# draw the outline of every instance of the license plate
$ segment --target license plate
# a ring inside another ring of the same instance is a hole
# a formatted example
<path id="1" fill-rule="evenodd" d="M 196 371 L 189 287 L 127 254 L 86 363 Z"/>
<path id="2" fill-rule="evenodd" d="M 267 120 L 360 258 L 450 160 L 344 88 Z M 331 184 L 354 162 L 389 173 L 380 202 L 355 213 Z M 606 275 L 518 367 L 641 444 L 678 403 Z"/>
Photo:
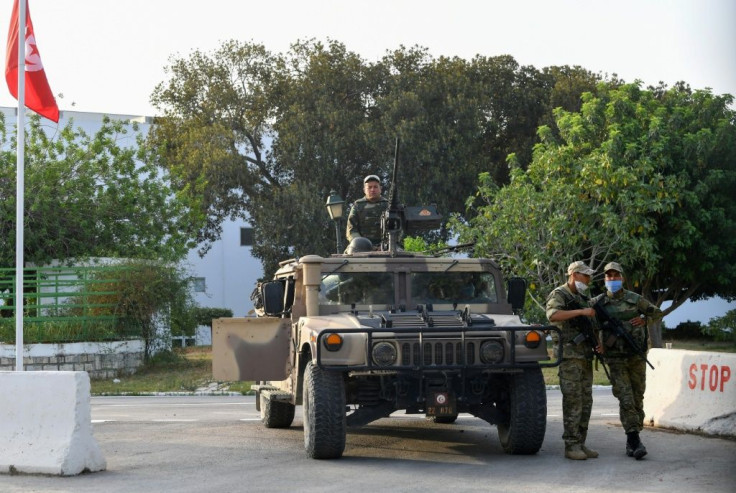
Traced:
<path id="1" fill-rule="evenodd" d="M 450 416 L 456 416 L 457 412 L 456 403 L 454 395 L 448 392 L 434 392 L 429 394 L 427 400 L 426 415 L 439 417 Z"/>

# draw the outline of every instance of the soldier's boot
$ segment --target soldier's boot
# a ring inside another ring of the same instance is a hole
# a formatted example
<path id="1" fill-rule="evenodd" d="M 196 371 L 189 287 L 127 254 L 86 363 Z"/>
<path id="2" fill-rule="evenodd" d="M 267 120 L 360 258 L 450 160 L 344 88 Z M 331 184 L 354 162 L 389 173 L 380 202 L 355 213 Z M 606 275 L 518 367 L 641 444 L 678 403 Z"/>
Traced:
<path id="1" fill-rule="evenodd" d="M 586 437 L 587 439 L 587 433 L 583 433 L 581 437 L 581 448 L 582 450 L 585 454 L 587 458 L 596 458 L 600 455 L 599 454 L 598 452 L 589 448 L 585 445 Z"/>
<path id="2" fill-rule="evenodd" d="M 598 458 L 599 454 L 598 452 L 589 448 L 585 445 L 584 444 L 580 446 L 582 450 L 585 454 L 587 458 Z"/>
<path id="3" fill-rule="evenodd" d="M 565 445 L 565 457 L 572 460 L 586 460 L 588 457 L 586 453 L 582 449 L 581 445 L 576 443 L 577 444 Z"/>
<path id="4" fill-rule="evenodd" d="M 637 460 L 641 460 L 645 456 L 647 455 L 647 451 L 645 447 L 641 441 L 638 432 L 627 432 L 627 438 L 626 453 L 628 457 L 633 457 Z"/>

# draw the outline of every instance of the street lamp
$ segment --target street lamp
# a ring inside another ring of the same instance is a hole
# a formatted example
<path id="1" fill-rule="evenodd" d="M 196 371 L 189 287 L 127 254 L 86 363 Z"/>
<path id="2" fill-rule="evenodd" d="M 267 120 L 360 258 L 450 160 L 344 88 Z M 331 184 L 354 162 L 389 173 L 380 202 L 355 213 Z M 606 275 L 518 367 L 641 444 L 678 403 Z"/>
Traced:
<path id="1" fill-rule="evenodd" d="M 338 254 L 342 252 L 340 229 L 340 220 L 343 215 L 343 208 L 344 200 L 332 189 L 326 203 L 329 216 L 335 222 L 336 238 L 336 248 Z"/>

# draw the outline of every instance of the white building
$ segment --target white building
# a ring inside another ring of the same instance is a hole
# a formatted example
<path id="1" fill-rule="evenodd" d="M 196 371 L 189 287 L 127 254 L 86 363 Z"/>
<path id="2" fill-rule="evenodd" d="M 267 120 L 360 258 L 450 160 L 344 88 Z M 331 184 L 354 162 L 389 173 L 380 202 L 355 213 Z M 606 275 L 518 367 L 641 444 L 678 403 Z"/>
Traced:
<path id="1" fill-rule="evenodd" d="M 256 282 L 263 274 L 261 263 L 250 254 L 253 240 L 253 230 L 246 221 L 228 221 L 223 224 L 223 232 L 220 240 L 215 242 L 207 254 L 201 259 L 196 249 L 189 252 L 185 264 L 193 279 L 195 301 L 202 307 L 227 308 L 233 311 L 234 316 L 246 316 L 253 307 L 249 297 Z M 88 135 L 93 135 L 101 126 L 103 117 L 107 116 L 114 120 L 137 122 L 139 126 L 139 133 L 146 135 L 150 128 L 151 118 L 146 116 L 65 111 L 61 111 L 58 126 L 63 127 L 71 120 L 74 126 L 80 128 Z M 6 125 L 10 133 L 17 122 L 17 109 L 13 107 L 0 107 L 0 112 L 4 113 Z M 118 144 L 122 147 L 136 147 L 136 137 L 131 130 L 131 134 Z M 57 124 L 45 119 L 44 123 L 52 132 L 57 128 Z M 201 343 L 210 343 L 206 339 Z"/>

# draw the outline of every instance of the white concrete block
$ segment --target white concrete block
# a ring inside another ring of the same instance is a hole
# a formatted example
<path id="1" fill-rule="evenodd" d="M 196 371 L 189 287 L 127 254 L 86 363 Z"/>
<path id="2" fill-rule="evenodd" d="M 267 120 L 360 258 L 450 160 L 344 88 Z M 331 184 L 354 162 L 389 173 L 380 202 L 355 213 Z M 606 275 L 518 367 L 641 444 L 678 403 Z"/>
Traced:
<path id="1" fill-rule="evenodd" d="M 0 372 L 0 445 L 0 473 L 34 473 L 66 476 L 105 470 L 106 462 L 92 433 L 90 402 L 90 388 L 89 377 L 86 372 Z"/>
<path id="2" fill-rule="evenodd" d="M 736 354 L 666 349 L 651 349 L 648 357 L 656 369 L 647 368 L 647 386 L 644 398 L 645 424 L 705 433 L 715 435 L 736 436 Z"/>

